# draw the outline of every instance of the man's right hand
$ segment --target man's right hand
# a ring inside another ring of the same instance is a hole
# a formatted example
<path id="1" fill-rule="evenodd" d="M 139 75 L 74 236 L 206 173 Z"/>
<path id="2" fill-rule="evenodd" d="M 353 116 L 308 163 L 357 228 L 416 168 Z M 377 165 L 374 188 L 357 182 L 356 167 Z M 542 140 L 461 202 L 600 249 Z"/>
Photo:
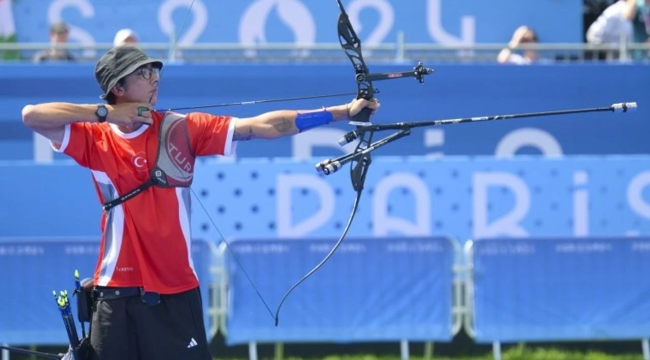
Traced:
<path id="1" fill-rule="evenodd" d="M 118 125 L 131 126 L 138 123 L 153 124 L 153 121 L 151 113 L 153 110 L 150 104 L 146 103 L 141 103 L 134 102 L 130 103 L 125 103 L 113 105 L 106 105 L 108 111 L 107 122 Z M 140 108 L 146 108 L 146 111 L 141 110 Z"/>

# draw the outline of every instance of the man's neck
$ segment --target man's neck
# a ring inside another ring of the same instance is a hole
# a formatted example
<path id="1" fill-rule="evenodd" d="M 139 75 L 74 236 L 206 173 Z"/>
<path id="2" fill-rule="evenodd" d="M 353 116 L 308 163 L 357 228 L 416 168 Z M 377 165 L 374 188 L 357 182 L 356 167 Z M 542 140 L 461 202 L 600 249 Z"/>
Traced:
<path id="1" fill-rule="evenodd" d="M 137 122 L 130 125 L 118 125 L 118 129 L 123 133 L 128 134 L 126 133 L 131 133 L 137 131 L 142 125 L 143 127 L 143 123 Z"/>

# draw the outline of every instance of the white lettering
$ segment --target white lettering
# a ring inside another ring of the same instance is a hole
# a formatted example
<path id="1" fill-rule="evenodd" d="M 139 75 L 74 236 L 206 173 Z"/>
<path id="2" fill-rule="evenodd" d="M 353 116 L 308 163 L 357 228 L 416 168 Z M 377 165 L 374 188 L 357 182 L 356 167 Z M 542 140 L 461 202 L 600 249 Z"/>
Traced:
<path id="1" fill-rule="evenodd" d="M 643 196 L 643 191 L 650 183 L 650 171 L 645 171 L 634 177 L 629 184 L 627 190 L 627 200 L 629 205 L 636 214 L 647 219 L 650 219 L 650 205 L 645 200 Z"/>
<path id="2" fill-rule="evenodd" d="M 594 242 L 585 242 L 583 243 L 561 243 L 556 245 L 555 251 L 559 253 L 577 253 L 600 252 L 611 252 L 613 249 L 611 244 Z"/>
<path id="3" fill-rule="evenodd" d="M 239 25 L 239 37 L 241 45 L 254 45 L 257 43 L 267 44 L 266 27 L 267 20 L 271 11 L 275 8 L 280 19 L 294 34 L 297 45 L 314 45 L 316 38 L 316 25 L 313 17 L 310 11 L 301 1 L 295 0 L 257 0 L 250 5 L 246 10 L 243 15 Z M 258 55 L 255 50 L 246 50 L 245 55 L 249 57 L 254 57 Z M 309 51 L 305 50 L 298 55 L 307 57 L 309 55 Z"/>
<path id="4" fill-rule="evenodd" d="M 430 197 L 429 191 L 425 182 L 416 175 L 408 173 L 396 173 L 383 178 L 376 186 L 373 201 L 373 227 L 375 236 L 388 236 L 390 231 L 397 231 L 405 235 L 431 235 L 431 220 Z M 388 201 L 390 193 L 397 188 L 406 188 L 412 193 L 415 200 L 415 221 L 411 222 L 402 218 L 392 217 L 387 214 L 388 210 Z"/>
<path id="5" fill-rule="evenodd" d="M 390 32 L 394 24 L 394 9 L 388 1 L 384 0 L 356 0 L 351 2 L 348 6 L 347 12 L 352 25 L 359 36 L 363 28 L 363 25 L 359 19 L 361 12 L 367 8 L 374 8 L 380 15 L 380 20 L 376 28 L 363 40 L 365 45 L 369 45 L 374 46 L 382 43 Z M 370 51 L 364 51 L 364 55 L 370 56 L 372 52 Z"/>
<path id="6" fill-rule="evenodd" d="M 342 253 L 362 253 L 367 252 L 367 248 L 366 248 L 365 244 L 357 243 L 342 243 L 337 250 L 337 252 Z M 334 245 L 326 244 L 313 244 L 309 246 L 309 251 L 313 253 L 329 253 L 332 249 Z"/>
<path id="7" fill-rule="evenodd" d="M 50 5 L 48 13 L 48 19 L 51 24 L 63 21 L 62 14 L 65 8 L 70 7 L 76 7 L 84 18 L 90 18 L 94 17 L 94 8 L 89 0 L 55 0 Z M 77 40 L 80 44 L 92 47 L 95 43 L 94 39 L 90 33 L 83 29 L 74 25 L 69 25 L 69 41 Z M 84 50 L 83 55 L 86 57 L 92 57 L 96 56 L 96 50 L 90 49 Z"/>
<path id="8" fill-rule="evenodd" d="M 34 131 L 33 138 L 34 161 L 37 163 L 53 163 L 53 152 L 50 140 L 43 136 L 35 132 Z"/>
<path id="9" fill-rule="evenodd" d="M 475 27 L 476 20 L 474 16 L 463 16 L 461 19 L 461 37 L 456 37 L 445 31 L 442 25 L 442 0 L 428 0 L 427 5 L 427 12 L 428 16 L 427 23 L 428 32 L 432 39 L 436 42 L 443 45 L 470 45 L 475 43 L 476 25 Z"/>
<path id="10" fill-rule="evenodd" d="M 276 244 L 273 243 L 269 244 L 265 244 L 261 245 L 255 244 L 256 245 L 250 244 L 245 244 L 238 245 L 234 247 L 234 251 L 238 253 L 252 253 L 275 254 L 287 253 L 290 251 L 289 247 L 283 244 Z"/>
<path id="11" fill-rule="evenodd" d="M 169 143 L 168 148 L 169 156 L 174 159 L 179 168 L 184 170 L 187 172 L 191 172 L 192 168 L 192 165 L 188 158 L 182 154 L 181 154 L 180 150 L 171 143 Z"/>
<path id="12" fill-rule="evenodd" d="M 335 206 L 334 200 L 335 196 L 334 192 L 329 184 L 316 176 L 312 175 L 298 174 L 279 174 L 276 181 L 277 187 L 277 230 L 278 236 L 288 238 L 304 236 L 324 225 L 332 216 L 334 212 Z M 317 192 L 321 203 L 318 212 L 307 219 L 297 224 L 292 224 L 292 213 L 291 209 L 292 201 L 292 190 L 295 188 L 308 188 Z"/>
<path id="13" fill-rule="evenodd" d="M 443 129 L 426 129 L 424 135 L 425 133 L 425 147 L 436 147 L 443 146 L 445 141 L 445 134 Z M 426 154 L 433 158 L 440 158 L 444 156 L 444 152 L 440 151 L 436 152 L 430 152 Z"/>
<path id="14" fill-rule="evenodd" d="M 589 235 L 589 210 L 588 206 L 589 202 L 589 197 L 588 192 L 585 188 L 573 191 L 573 211 L 574 233 L 574 237 L 585 237 Z M 588 175 L 585 171 L 574 172 L 573 180 L 575 186 L 586 186 L 588 182 Z"/>
<path id="15" fill-rule="evenodd" d="M 473 179 L 474 196 L 473 203 L 473 217 L 474 221 L 473 234 L 474 238 L 484 238 L 502 236 L 524 237 L 528 236 L 528 232 L 518 224 L 528 213 L 530 206 L 530 192 L 524 181 L 518 177 L 508 173 L 502 173 L 475 172 Z M 487 209 L 488 201 L 487 190 L 493 186 L 500 186 L 508 188 L 515 194 L 515 206 L 509 213 L 496 220 L 488 224 L 488 213 Z"/>
<path id="16" fill-rule="evenodd" d="M 521 128 L 508 133 L 498 144 L 495 153 L 496 157 L 513 157 L 520 148 L 527 146 L 535 147 L 541 151 L 544 156 L 551 157 L 560 157 L 563 155 L 563 151 L 558 141 L 549 133 L 543 130 L 534 128 Z"/>
<path id="17" fill-rule="evenodd" d="M 180 45 L 190 45 L 196 42 L 205 29 L 208 22 L 208 12 L 202 0 L 167 0 L 160 6 L 158 14 L 158 21 L 162 31 L 170 38 L 170 42 Z M 180 39 L 175 39 L 181 29 L 176 29 L 172 17 L 173 12 L 179 8 L 191 8 L 192 14 L 192 21 L 189 27 L 184 29 L 184 33 Z M 174 61 L 178 57 L 183 56 L 176 50 L 170 56 L 170 61 Z"/>

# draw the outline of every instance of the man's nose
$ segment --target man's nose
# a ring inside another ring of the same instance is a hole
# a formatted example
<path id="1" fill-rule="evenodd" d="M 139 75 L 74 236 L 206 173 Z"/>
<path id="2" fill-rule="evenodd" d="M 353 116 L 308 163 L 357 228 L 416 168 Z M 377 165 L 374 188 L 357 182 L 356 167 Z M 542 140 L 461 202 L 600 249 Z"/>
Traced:
<path id="1" fill-rule="evenodd" d="M 152 71 L 151 79 L 150 79 L 152 83 L 156 83 L 159 82 L 160 78 L 160 74 L 159 71 Z"/>

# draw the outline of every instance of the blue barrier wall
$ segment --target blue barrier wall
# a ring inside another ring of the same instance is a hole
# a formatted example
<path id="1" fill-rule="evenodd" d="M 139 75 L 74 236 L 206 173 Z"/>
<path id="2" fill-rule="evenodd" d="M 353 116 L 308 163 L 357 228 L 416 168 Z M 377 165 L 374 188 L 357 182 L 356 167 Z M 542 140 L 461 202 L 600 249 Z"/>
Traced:
<path id="1" fill-rule="evenodd" d="M 231 252 L 226 252 L 229 283 L 229 303 L 227 317 L 227 343 L 233 345 L 250 342 L 331 342 L 398 341 L 405 339 L 415 341 L 450 341 L 452 337 L 452 318 L 451 311 L 453 267 L 455 251 L 452 241 L 442 238 L 405 239 L 401 238 L 379 239 L 368 238 L 345 241 L 325 264 L 291 292 L 280 310 L 278 327 L 238 264 L 245 270 L 274 314 L 285 293 L 327 255 L 335 244 L 336 239 L 310 239 L 271 241 L 267 239 L 255 240 L 238 240 L 231 243 Z"/>
<path id="2" fill-rule="evenodd" d="M 67 344 L 68 340 L 59 309 L 52 294 L 53 289 L 59 292 L 67 289 L 70 299 L 79 337 L 82 333 L 77 317 L 77 298 L 73 294 L 75 288 L 74 277 L 75 270 L 79 270 L 81 279 L 92 278 L 99 251 L 99 238 L 62 238 L 0 238 L 0 305 L 0 343 L 18 346 L 35 344 L 50 345 Z M 211 279 L 210 269 L 213 264 L 213 255 L 208 242 L 197 239 L 192 243 L 192 256 L 195 271 L 201 284 L 206 332 L 213 326 L 217 326 L 211 320 L 208 313 L 209 299 L 208 286 Z"/>
<path id="3" fill-rule="evenodd" d="M 525 157 L 509 159 L 449 157 L 439 160 L 420 158 L 375 158 L 369 172 L 359 210 L 349 233 L 351 237 L 434 236 L 453 237 L 462 243 L 468 239 L 503 237 L 565 237 L 650 235 L 650 158 L 646 156 L 595 156 L 552 159 Z M 197 163 L 193 187 L 195 198 L 192 211 L 192 232 L 196 236 L 217 241 L 220 237 L 207 214 L 214 220 L 226 238 L 297 238 L 338 237 L 347 222 L 355 194 L 351 187 L 348 167 L 328 177 L 315 172 L 314 165 L 320 158 L 307 161 L 249 159 L 231 163 L 212 160 Z M 7 164 L 0 167 L 0 211 L 3 219 L 11 219 L 0 224 L 0 236 L 53 236 L 98 235 L 101 211 L 88 171 L 72 164 L 34 165 Z"/>
<path id="4" fill-rule="evenodd" d="M 111 43 L 116 30 L 127 27 L 134 29 L 144 42 L 168 42 L 172 32 L 179 30 L 192 2 L 192 13 L 178 41 L 182 44 L 205 43 L 254 43 L 299 42 L 303 44 L 336 42 L 336 21 L 340 12 L 335 1 L 283 0 L 196 0 L 192 1 L 164 0 L 113 0 L 109 2 L 94 0 L 42 0 L 37 2 L 27 1 L 14 1 L 14 11 L 19 41 L 36 41 L 47 42 L 48 24 L 63 19 L 72 25 L 71 42 L 84 44 Z M 420 0 L 408 2 L 397 0 L 344 0 L 344 4 L 364 43 L 375 44 L 396 41 L 400 30 L 410 42 L 451 44 L 458 43 L 507 43 L 516 28 L 525 23 L 535 29 L 543 42 L 582 42 L 582 7 L 580 2 L 535 0 L 524 2 L 513 0 L 495 0 L 488 3 L 481 0 Z M 550 17 L 557 21 L 548 23 Z"/>
<path id="5" fill-rule="evenodd" d="M 375 83 L 380 90 L 381 109 L 373 120 L 378 123 L 438 119 L 607 106 L 617 102 L 638 101 L 638 112 L 629 114 L 595 113 L 454 125 L 414 130 L 410 136 L 376 152 L 382 155 L 469 155 L 548 154 L 553 155 L 598 154 L 645 154 L 650 149 L 645 134 L 650 133 L 650 110 L 647 86 L 650 82 L 650 66 L 636 65 L 568 65 L 530 66 L 464 65 L 432 65 L 436 71 L 420 86 L 413 78 Z M 188 65 L 166 67 L 161 85 L 159 109 L 229 102 L 356 91 L 352 68 L 348 65 L 278 65 L 256 66 L 230 65 Z M 100 91 L 94 80 L 92 65 L 38 66 L 0 66 L 0 160 L 34 159 L 33 135 L 20 122 L 21 109 L 25 104 L 50 101 L 97 103 Z M 312 131 L 290 138 L 244 144 L 238 148 L 238 157 L 284 157 L 339 156 L 342 150 L 335 141 L 351 127 L 346 122 Z M 277 104 L 264 104 L 234 108 L 208 109 L 208 111 L 244 117 L 280 108 L 316 108 L 350 101 L 347 97 Z M 412 64 L 371 66 L 373 71 L 394 71 L 412 68 Z M 55 154 L 53 159 L 63 159 L 63 155 Z"/>
<path id="6" fill-rule="evenodd" d="M 534 341 L 641 339 L 650 336 L 650 309 L 647 301 L 650 285 L 647 274 L 650 269 L 650 240 L 646 238 L 620 238 L 597 237 L 586 239 L 569 238 L 517 240 L 499 238 L 479 240 L 473 244 L 473 305 L 475 338 L 478 343 Z"/>

